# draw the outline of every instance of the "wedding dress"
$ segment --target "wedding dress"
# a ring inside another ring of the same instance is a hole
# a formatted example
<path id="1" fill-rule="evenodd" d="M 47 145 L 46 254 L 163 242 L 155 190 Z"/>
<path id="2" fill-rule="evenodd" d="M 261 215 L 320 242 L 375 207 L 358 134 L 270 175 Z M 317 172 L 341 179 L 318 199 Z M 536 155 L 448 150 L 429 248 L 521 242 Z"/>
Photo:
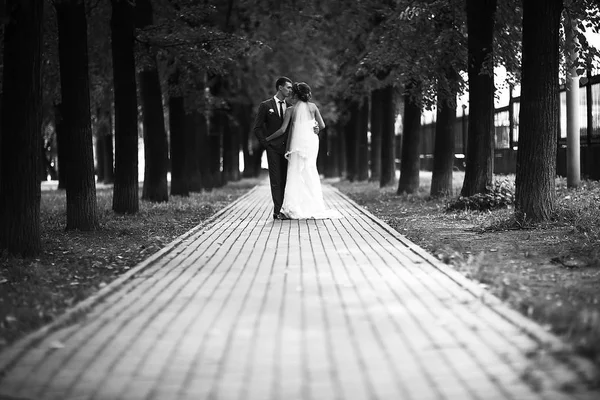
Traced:
<path id="1" fill-rule="evenodd" d="M 319 146 L 319 136 L 315 134 L 313 128 L 316 122 L 308 103 L 303 101 L 298 101 L 294 106 L 294 110 L 292 115 L 290 133 L 287 150 L 285 156 L 288 160 L 287 176 L 283 203 L 281 212 L 290 219 L 305 219 L 312 218 L 316 219 L 341 218 L 339 211 L 326 209 L 324 202 L 319 174 L 316 165 Z"/>

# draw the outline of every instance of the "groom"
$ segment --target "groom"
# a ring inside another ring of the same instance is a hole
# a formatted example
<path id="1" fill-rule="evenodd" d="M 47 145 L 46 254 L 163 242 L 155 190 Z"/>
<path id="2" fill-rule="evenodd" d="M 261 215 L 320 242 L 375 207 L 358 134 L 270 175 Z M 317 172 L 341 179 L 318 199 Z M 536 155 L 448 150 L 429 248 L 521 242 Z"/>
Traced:
<path id="1" fill-rule="evenodd" d="M 292 81 L 286 77 L 279 77 L 275 83 L 276 93 L 273 97 L 266 100 L 261 103 L 253 126 L 253 132 L 258 139 L 262 146 L 266 147 L 270 184 L 274 208 L 273 219 L 287 219 L 280 211 L 282 206 L 287 174 L 287 161 L 284 156 L 286 149 L 286 143 L 288 136 L 287 130 L 282 136 L 267 142 L 266 137 L 272 134 L 281 127 L 286 109 L 293 105 L 286 100 L 291 94 L 292 88 Z"/>

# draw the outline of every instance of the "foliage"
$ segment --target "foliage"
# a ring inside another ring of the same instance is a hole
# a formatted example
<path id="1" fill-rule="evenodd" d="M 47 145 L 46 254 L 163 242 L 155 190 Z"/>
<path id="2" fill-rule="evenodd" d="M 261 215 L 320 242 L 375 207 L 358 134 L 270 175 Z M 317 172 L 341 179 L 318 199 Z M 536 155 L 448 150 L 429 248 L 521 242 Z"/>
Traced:
<path id="1" fill-rule="evenodd" d="M 472 196 L 466 197 L 460 196 L 446 205 L 446 211 L 460 211 L 464 210 L 483 211 L 488 211 L 497 209 L 511 207 L 514 203 L 514 181 L 506 179 L 498 179 L 500 180 L 495 180 L 492 187 L 488 187 L 484 193 L 478 193 Z"/>
<path id="2" fill-rule="evenodd" d="M 575 35 L 577 39 L 575 45 L 578 56 L 576 63 L 577 72 L 580 76 L 585 75 L 585 71 L 589 68 L 600 68 L 600 49 L 590 45 L 585 35 L 586 32 L 600 33 L 600 4 L 594 0 L 564 0 L 565 11 L 563 14 L 563 25 L 561 43 L 563 50 L 560 54 L 565 55 L 564 28 L 564 24 L 573 24 L 575 28 Z M 570 64 L 566 62 L 561 65 L 563 74 L 560 75 L 564 77 L 564 72 L 565 68 L 570 68 Z"/>

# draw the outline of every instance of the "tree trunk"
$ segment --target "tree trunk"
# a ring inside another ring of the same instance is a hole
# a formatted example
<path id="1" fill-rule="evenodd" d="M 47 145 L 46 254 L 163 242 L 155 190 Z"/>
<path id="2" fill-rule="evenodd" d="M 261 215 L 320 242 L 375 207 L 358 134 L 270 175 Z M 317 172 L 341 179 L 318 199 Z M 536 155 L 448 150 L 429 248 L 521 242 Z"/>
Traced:
<path id="1" fill-rule="evenodd" d="M 113 200 L 113 210 L 118 213 L 137 213 L 139 209 L 138 176 L 138 120 L 134 49 L 134 6 L 127 0 L 111 0 L 112 4 L 111 31 L 111 38 L 114 81 L 115 123 L 115 176 Z"/>
<path id="2" fill-rule="evenodd" d="M 555 209 L 556 201 L 555 186 L 557 141 L 559 126 L 558 112 L 559 108 L 559 38 L 561 13 L 563 4 L 561 0 L 523 0 L 523 45 L 522 78 L 519 137 L 516 174 L 515 210 L 517 216 L 535 221 L 548 220 Z"/>
<path id="3" fill-rule="evenodd" d="M 185 160 L 186 174 L 188 181 L 189 192 L 202 192 L 202 174 L 201 174 L 206 132 L 204 115 L 195 111 L 185 116 L 185 131 L 186 145 Z"/>
<path id="4" fill-rule="evenodd" d="M 29 256 L 37 255 L 41 250 L 40 227 L 40 183 L 38 179 L 40 160 L 42 114 L 42 97 L 41 74 L 43 2 L 36 0 L 7 0 L 8 20 L 4 26 L 2 113 L 0 133 L 2 137 L 0 176 L 0 248 L 7 249 L 8 253 Z"/>
<path id="5" fill-rule="evenodd" d="M 63 111 L 63 105 L 60 103 L 54 104 L 55 127 L 58 165 L 58 189 L 66 189 L 68 154 L 69 154 L 68 147 L 68 143 Z"/>
<path id="6" fill-rule="evenodd" d="M 241 143 L 244 160 L 244 169 L 242 175 L 245 178 L 257 177 L 260 173 L 260 159 L 263 149 L 252 133 L 252 124 L 251 117 L 253 112 L 253 108 L 251 104 L 239 104 L 234 107 L 234 114 L 240 128 L 241 134 Z"/>
<path id="7" fill-rule="evenodd" d="M 105 160 L 104 156 L 105 150 L 105 143 L 106 139 L 105 136 L 97 135 L 95 145 L 95 149 L 96 159 L 97 163 L 95 169 L 97 177 L 98 182 L 104 182 L 105 164 L 104 166 Z"/>
<path id="8" fill-rule="evenodd" d="M 173 96 L 169 98 L 169 116 L 171 156 L 171 195 L 189 196 L 188 176 L 186 172 L 186 147 L 190 141 L 186 140 L 184 98 L 181 96 Z"/>
<path id="9" fill-rule="evenodd" d="M 64 0 L 55 2 L 59 37 L 59 54 L 62 106 L 66 137 L 69 144 L 68 171 L 68 176 L 66 188 L 66 230 L 75 229 L 85 231 L 95 230 L 98 226 L 92 137 L 90 107 L 88 62 L 87 39 L 87 23 L 83 0 Z"/>
<path id="10" fill-rule="evenodd" d="M 319 146 L 317 160 L 317 169 L 322 176 L 325 172 L 327 163 L 328 155 L 328 134 L 329 130 L 327 126 L 327 127 L 319 132 Z"/>
<path id="11" fill-rule="evenodd" d="M 404 101 L 403 141 L 402 145 L 401 167 L 399 183 L 397 191 L 398 194 L 407 193 L 409 194 L 417 192 L 420 182 L 419 174 L 420 170 L 420 155 L 419 148 L 420 144 L 421 116 L 421 108 L 409 94 L 404 94 Z"/>
<path id="12" fill-rule="evenodd" d="M 358 181 L 364 181 L 369 179 L 369 154 L 368 133 L 369 111 L 369 103 L 368 98 L 364 98 L 358 109 L 358 114 L 357 125 L 355 126 L 356 132 L 356 143 L 355 147 L 357 164 L 356 162 L 356 177 Z"/>
<path id="13" fill-rule="evenodd" d="M 163 109 L 162 96 L 155 51 L 147 46 L 141 52 L 141 70 L 139 74 L 140 95 L 143 118 L 144 146 L 144 180 L 142 194 L 142 199 L 154 202 L 161 202 L 168 201 L 168 185 L 167 181 L 168 163 L 168 148 Z M 137 0 L 135 14 L 137 28 L 142 29 L 153 24 L 153 12 L 150 0 Z"/>
<path id="14" fill-rule="evenodd" d="M 232 123 L 230 116 L 230 112 L 223 112 L 222 118 L 223 130 L 223 164 L 225 179 L 227 181 L 239 181 L 241 177 L 239 168 L 240 140 L 239 127 Z"/>
<path id="15" fill-rule="evenodd" d="M 111 103 L 109 100 L 107 105 L 105 101 L 105 104 L 101 112 L 102 114 L 99 120 L 99 136 L 103 136 L 103 153 L 98 156 L 104 159 L 103 163 L 104 167 L 103 180 L 104 184 L 110 184 L 114 182 L 114 170 L 113 166 L 114 162 L 113 155 L 113 141 L 112 128 L 111 107 Z"/>
<path id="16" fill-rule="evenodd" d="M 359 107 L 357 101 L 351 101 L 347 106 L 348 117 L 344 125 L 345 146 L 346 162 L 346 178 L 352 183 L 357 177 L 357 152 L 356 148 L 357 142 L 356 138 L 357 134 Z"/>
<path id="17" fill-rule="evenodd" d="M 373 90 L 371 94 L 370 131 L 371 131 L 370 156 L 370 170 L 371 172 L 370 181 L 380 181 L 382 165 L 381 166 L 382 148 L 382 138 L 383 116 L 383 94 L 384 88 Z"/>
<path id="18" fill-rule="evenodd" d="M 456 117 L 456 102 L 452 99 L 446 99 L 438 95 L 437 108 L 437 117 L 435 129 L 435 137 L 433 167 L 432 178 L 430 193 L 431 197 L 448 196 L 453 194 L 452 182 L 455 152 L 454 128 Z"/>
<path id="19" fill-rule="evenodd" d="M 394 183 L 396 178 L 395 173 L 396 169 L 395 164 L 395 123 L 396 117 L 395 96 L 393 86 L 388 86 L 382 89 L 381 97 L 382 99 L 381 106 L 382 110 L 381 131 L 381 164 L 380 187 L 384 187 Z"/>
<path id="20" fill-rule="evenodd" d="M 334 123 L 336 124 L 328 126 L 327 131 L 327 152 L 325 160 L 325 165 L 323 173 L 326 178 L 330 178 L 339 176 L 339 159 L 338 161 L 339 153 L 338 154 L 339 149 L 338 144 L 339 140 L 339 136 L 338 132 L 339 128 L 339 123 Z"/>
<path id="21" fill-rule="evenodd" d="M 581 171 L 580 162 L 580 134 L 579 111 L 580 92 L 579 91 L 579 78 L 575 64 L 578 58 L 577 41 L 575 33 L 576 25 L 569 15 L 565 16 L 565 42 L 566 52 L 567 66 L 566 89 L 567 105 L 566 109 L 567 125 L 567 186 L 571 188 L 575 188 L 580 186 Z"/>
<path id="22" fill-rule="evenodd" d="M 162 97 L 155 55 L 152 55 L 148 69 L 139 72 L 140 90 L 140 96 L 142 105 L 144 140 L 144 153 L 145 157 L 144 170 L 144 180 L 142 194 L 142 199 L 154 202 L 163 202 L 168 201 L 168 186 L 167 182 L 168 162 L 168 148 L 162 102 Z"/>
<path id="23" fill-rule="evenodd" d="M 221 166 L 223 146 L 224 126 L 223 117 L 224 119 L 223 111 L 213 111 L 210 121 L 209 131 L 207 132 L 204 150 L 205 151 L 203 159 L 205 162 L 204 167 L 202 170 L 203 188 L 209 190 L 225 185 L 223 173 L 222 175 Z"/>
<path id="24" fill-rule="evenodd" d="M 493 35 L 497 0 L 467 0 L 468 57 L 469 107 L 468 139 L 465 175 L 461 195 L 466 197 L 485 192 L 488 186 L 492 186 L 493 174 L 494 140 L 494 79 L 492 71 L 484 71 L 486 63 L 489 63 L 493 55 Z"/>

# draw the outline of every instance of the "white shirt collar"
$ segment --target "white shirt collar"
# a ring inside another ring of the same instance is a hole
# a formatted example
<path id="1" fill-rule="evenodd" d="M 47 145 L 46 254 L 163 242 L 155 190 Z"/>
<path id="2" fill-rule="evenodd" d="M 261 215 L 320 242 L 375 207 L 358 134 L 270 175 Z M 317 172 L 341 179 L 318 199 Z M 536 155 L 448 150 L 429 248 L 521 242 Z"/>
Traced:
<path id="1" fill-rule="evenodd" d="M 278 100 L 280 99 L 276 97 L 278 96 L 274 96 L 275 103 L 277 108 L 277 112 L 279 115 L 279 102 L 283 100 Z M 283 112 L 284 114 L 287 108 L 287 104 L 284 98 L 282 105 Z M 284 116 L 279 116 L 282 117 Z"/>

